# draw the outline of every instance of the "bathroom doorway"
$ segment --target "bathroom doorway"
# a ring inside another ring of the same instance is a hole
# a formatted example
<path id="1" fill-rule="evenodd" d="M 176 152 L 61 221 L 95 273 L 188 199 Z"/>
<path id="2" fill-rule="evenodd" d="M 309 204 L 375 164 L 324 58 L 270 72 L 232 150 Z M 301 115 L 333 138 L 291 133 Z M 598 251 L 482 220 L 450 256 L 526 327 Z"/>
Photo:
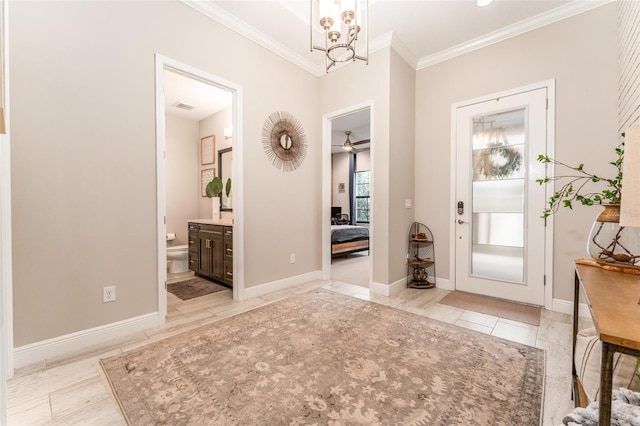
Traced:
<path id="1" fill-rule="evenodd" d="M 205 193 L 206 184 L 220 174 L 218 152 L 233 152 L 231 163 L 226 163 L 225 177 L 233 183 L 233 206 L 226 204 L 220 213 L 222 219 L 233 227 L 233 300 L 241 300 L 243 285 L 241 238 L 242 232 L 242 199 L 240 125 L 240 110 L 241 88 L 218 77 L 156 54 L 157 189 L 158 253 L 158 309 L 160 321 L 164 322 L 167 311 L 167 287 L 170 282 L 185 282 L 194 278 L 189 266 L 193 259 L 189 253 L 189 239 L 188 222 L 210 220 L 212 216 L 212 203 Z"/>

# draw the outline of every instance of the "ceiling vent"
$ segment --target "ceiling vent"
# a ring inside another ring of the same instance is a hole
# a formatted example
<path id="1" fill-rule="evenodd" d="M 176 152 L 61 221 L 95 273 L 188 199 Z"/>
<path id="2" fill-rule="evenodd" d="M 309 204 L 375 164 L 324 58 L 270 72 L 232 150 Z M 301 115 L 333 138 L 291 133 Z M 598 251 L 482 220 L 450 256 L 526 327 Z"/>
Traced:
<path id="1" fill-rule="evenodd" d="M 186 110 L 191 110 L 195 108 L 195 106 L 179 101 L 173 104 L 174 107 Z"/>

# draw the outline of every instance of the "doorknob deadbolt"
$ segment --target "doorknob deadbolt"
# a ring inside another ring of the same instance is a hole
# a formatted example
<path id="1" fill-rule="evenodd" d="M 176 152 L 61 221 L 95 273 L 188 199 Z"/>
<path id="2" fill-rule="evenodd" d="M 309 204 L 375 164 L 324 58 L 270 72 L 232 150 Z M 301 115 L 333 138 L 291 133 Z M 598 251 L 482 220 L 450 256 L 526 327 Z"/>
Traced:
<path id="1" fill-rule="evenodd" d="M 458 215 L 462 215 L 464 212 L 464 203 L 461 201 L 460 200 L 457 204 L 457 211 Z"/>

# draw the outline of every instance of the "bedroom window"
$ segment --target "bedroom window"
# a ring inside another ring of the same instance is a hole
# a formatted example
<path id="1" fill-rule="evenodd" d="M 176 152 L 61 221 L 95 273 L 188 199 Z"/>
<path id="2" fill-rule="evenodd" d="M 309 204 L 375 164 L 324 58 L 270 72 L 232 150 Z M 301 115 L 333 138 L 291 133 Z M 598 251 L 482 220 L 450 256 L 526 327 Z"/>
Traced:
<path id="1" fill-rule="evenodd" d="M 355 183 L 356 205 L 356 223 L 369 223 L 370 219 L 370 171 L 361 171 L 355 173 Z"/>

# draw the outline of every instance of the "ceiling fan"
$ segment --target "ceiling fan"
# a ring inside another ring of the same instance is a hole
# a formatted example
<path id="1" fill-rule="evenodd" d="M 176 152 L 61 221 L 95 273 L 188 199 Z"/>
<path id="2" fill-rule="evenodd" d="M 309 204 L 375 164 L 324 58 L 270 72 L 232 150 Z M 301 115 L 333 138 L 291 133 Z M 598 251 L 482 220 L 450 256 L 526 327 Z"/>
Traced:
<path id="1" fill-rule="evenodd" d="M 346 151 L 357 153 L 358 151 L 355 147 L 358 145 L 370 143 L 370 139 L 364 139 L 359 141 L 353 142 L 350 139 L 350 137 L 351 131 L 345 131 L 345 133 L 347 137 L 344 143 L 340 145 L 332 145 L 335 146 L 341 146 Z"/>

